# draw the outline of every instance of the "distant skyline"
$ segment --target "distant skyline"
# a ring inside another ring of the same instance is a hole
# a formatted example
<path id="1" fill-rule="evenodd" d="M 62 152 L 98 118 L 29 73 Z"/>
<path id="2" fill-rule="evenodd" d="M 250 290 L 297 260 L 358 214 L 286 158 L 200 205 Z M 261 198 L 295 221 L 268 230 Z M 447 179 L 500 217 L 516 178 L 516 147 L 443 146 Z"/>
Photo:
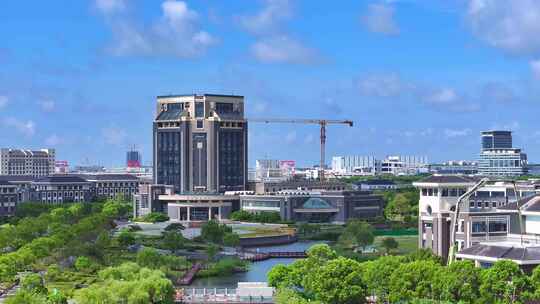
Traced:
<path id="1" fill-rule="evenodd" d="M 480 131 L 501 128 L 514 131 L 514 145 L 528 154 L 530 162 L 540 162 L 540 128 L 537 123 L 540 92 L 540 0 L 418 0 L 340 1 L 332 7 L 327 1 L 259 0 L 215 1 L 139 0 L 37 1 L 31 3 L 7 0 L 0 4 L 0 118 L 0 146 L 19 148 L 56 148 L 58 160 L 68 160 L 72 166 L 86 162 L 108 166 L 124 166 L 127 150 L 134 145 L 141 150 L 144 163 L 151 160 L 152 121 L 155 115 L 155 96 L 170 94 L 212 93 L 245 95 L 247 117 L 292 118 L 337 118 L 354 120 L 355 127 L 329 126 L 327 142 L 327 165 L 333 155 L 427 155 L 430 161 L 476 160 L 480 151 Z M 300 166 L 317 164 L 319 156 L 319 130 L 317 125 L 268 125 L 251 123 L 249 127 L 249 162 L 251 167 L 259 158 L 292 159 Z"/>

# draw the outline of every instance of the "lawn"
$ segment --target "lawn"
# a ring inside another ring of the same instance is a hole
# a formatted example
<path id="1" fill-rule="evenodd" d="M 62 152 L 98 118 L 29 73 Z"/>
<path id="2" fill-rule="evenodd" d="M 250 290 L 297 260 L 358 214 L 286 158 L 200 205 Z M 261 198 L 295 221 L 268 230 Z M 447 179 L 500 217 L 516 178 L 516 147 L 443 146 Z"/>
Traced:
<path id="1" fill-rule="evenodd" d="M 416 251 L 418 248 L 418 235 L 401 235 L 397 236 L 378 236 L 375 238 L 374 245 L 380 252 L 384 252 L 384 248 L 381 247 L 382 240 L 386 237 L 393 237 L 397 241 L 399 245 L 396 253 L 401 255 L 402 254 L 407 254 Z"/>
<path id="2" fill-rule="evenodd" d="M 261 237 L 268 236 L 272 236 L 287 235 L 294 234 L 295 230 L 296 229 L 285 226 L 277 225 L 256 225 L 252 226 L 238 226 L 234 227 L 234 231 L 239 234 L 241 238 Z"/>

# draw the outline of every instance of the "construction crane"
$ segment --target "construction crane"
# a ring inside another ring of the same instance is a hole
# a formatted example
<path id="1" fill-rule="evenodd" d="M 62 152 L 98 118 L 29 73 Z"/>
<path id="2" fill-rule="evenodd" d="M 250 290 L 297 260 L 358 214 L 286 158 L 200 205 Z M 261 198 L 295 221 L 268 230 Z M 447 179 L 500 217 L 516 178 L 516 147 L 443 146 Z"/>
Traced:
<path id="1" fill-rule="evenodd" d="M 249 118 L 245 120 L 249 122 L 268 123 L 282 123 L 305 124 L 318 124 L 320 127 L 320 170 L 319 177 L 322 182 L 324 179 L 325 155 L 326 135 L 326 126 L 330 124 L 345 124 L 352 128 L 354 122 L 350 120 L 341 120 L 319 119 L 293 119 L 271 118 L 255 118 L 251 119 Z"/>

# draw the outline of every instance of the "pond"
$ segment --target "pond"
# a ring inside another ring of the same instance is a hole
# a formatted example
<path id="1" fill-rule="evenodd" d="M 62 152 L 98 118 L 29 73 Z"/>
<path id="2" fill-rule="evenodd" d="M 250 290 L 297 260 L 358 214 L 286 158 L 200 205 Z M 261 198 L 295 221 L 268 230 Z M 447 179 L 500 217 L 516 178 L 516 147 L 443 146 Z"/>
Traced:
<path id="1" fill-rule="evenodd" d="M 281 259 L 270 259 L 263 261 L 255 262 L 250 265 L 249 271 L 241 273 L 236 273 L 232 275 L 224 277 L 217 277 L 201 278 L 195 279 L 190 286 L 193 287 L 209 287 L 236 288 L 238 282 L 267 282 L 267 274 L 275 265 L 282 264 L 286 265 L 291 263 L 296 259 L 286 258 Z M 308 249 L 315 244 L 326 243 L 323 241 L 303 241 L 290 244 L 274 246 L 258 247 L 259 252 L 280 251 L 303 251 Z M 252 250 L 257 250 L 257 248 L 249 248 Z"/>

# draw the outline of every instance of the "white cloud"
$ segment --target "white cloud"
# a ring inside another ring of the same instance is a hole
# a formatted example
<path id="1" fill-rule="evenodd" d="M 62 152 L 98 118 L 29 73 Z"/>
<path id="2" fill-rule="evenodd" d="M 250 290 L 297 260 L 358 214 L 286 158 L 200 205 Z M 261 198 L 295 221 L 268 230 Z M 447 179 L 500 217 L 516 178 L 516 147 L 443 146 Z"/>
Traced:
<path id="1" fill-rule="evenodd" d="M 39 102 L 39 104 L 42 110 L 46 112 L 50 112 L 54 111 L 56 104 L 53 100 L 43 100 Z"/>
<path id="2" fill-rule="evenodd" d="M 126 4 L 124 0 L 96 0 L 95 3 L 96 7 L 102 12 L 106 14 L 109 14 L 124 10 L 126 8 Z"/>
<path id="3" fill-rule="evenodd" d="M 162 16 L 151 24 L 137 24 L 125 16 L 109 16 L 109 22 L 113 35 L 113 40 L 108 49 L 113 55 L 120 56 L 138 55 L 143 56 L 173 56 L 181 58 L 190 58 L 197 57 L 205 53 L 208 48 L 217 43 L 217 39 L 209 33 L 201 29 L 199 25 L 200 21 L 200 15 L 195 11 L 190 9 L 185 1 L 167 0 L 161 4 Z"/>
<path id="4" fill-rule="evenodd" d="M 512 121 L 508 123 L 501 123 L 492 125 L 491 128 L 493 130 L 506 130 L 515 131 L 519 130 L 521 126 L 519 122 L 517 121 Z"/>
<path id="5" fill-rule="evenodd" d="M 362 78 L 358 81 L 358 85 L 360 92 L 364 95 L 380 97 L 396 97 L 404 93 L 410 89 L 409 85 L 403 83 L 399 76 L 396 74 L 392 73 L 390 74 L 370 75 Z"/>
<path id="6" fill-rule="evenodd" d="M 305 64 L 309 64 L 317 62 L 320 59 L 317 53 L 312 49 L 305 47 L 302 43 L 287 36 L 281 35 L 262 39 L 253 44 L 251 50 L 255 58 L 264 63 L 282 63 Z"/>
<path id="7" fill-rule="evenodd" d="M 4 108 L 9 102 L 9 98 L 6 96 L 4 96 L 0 95 L 0 109 Z"/>
<path id="8" fill-rule="evenodd" d="M 519 100 L 513 88 L 503 83 L 497 82 L 490 82 L 485 84 L 482 88 L 481 97 L 485 100 L 493 101 L 497 102 L 506 103 L 515 101 Z M 540 74 L 540 63 L 538 67 L 538 71 Z"/>
<path id="9" fill-rule="evenodd" d="M 455 90 L 451 88 L 439 88 L 427 94 L 424 98 L 426 102 L 439 105 L 444 104 L 452 104 L 458 101 L 459 97 Z"/>
<path id="10" fill-rule="evenodd" d="M 53 147 L 63 143 L 65 141 L 57 135 L 56 134 L 52 134 L 52 135 L 46 138 L 45 143 L 45 144 L 49 146 L 53 146 Z"/>
<path id="11" fill-rule="evenodd" d="M 114 127 L 113 127 L 102 128 L 101 133 L 107 144 L 116 145 L 121 145 L 125 140 L 127 136 L 126 130 L 118 128 Z"/>
<path id="12" fill-rule="evenodd" d="M 285 21 L 291 18 L 293 14 L 291 5 L 289 0 L 266 0 L 265 5 L 259 12 L 253 15 L 239 16 L 239 22 L 242 27 L 252 34 L 261 35 L 277 32 L 283 21 Z"/>
<path id="13" fill-rule="evenodd" d="M 18 132 L 26 136 L 30 137 L 34 135 L 35 133 L 35 124 L 34 122 L 30 120 L 26 121 L 22 121 L 14 117 L 8 117 L 3 120 L 3 124 L 7 127 L 12 128 Z"/>
<path id="14" fill-rule="evenodd" d="M 289 131 L 285 137 L 285 141 L 287 144 L 291 144 L 295 142 L 297 138 L 297 135 L 296 131 Z"/>
<path id="15" fill-rule="evenodd" d="M 369 4 L 367 12 L 361 19 L 362 22 L 370 32 L 382 34 L 387 35 L 395 35 L 399 34 L 399 27 L 394 19 L 395 9 L 393 6 L 386 4 Z"/>
<path id="16" fill-rule="evenodd" d="M 536 60 L 529 62 L 529 63 L 532 74 L 535 79 L 540 80 L 540 60 Z"/>
<path id="17" fill-rule="evenodd" d="M 467 15 L 467 19 L 474 34 L 491 46 L 516 54 L 538 54 L 540 51 L 540 1 L 536 0 L 512 0 L 508 1 L 500 0 L 470 0 Z"/>
<path id="18" fill-rule="evenodd" d="M 465 129 L 445 129 L 444 132 L 445 136 L 449 138 L 461 137 L 468 136 L 470 135 L 472 131 L 468 128 L 463 128 Z"/>

